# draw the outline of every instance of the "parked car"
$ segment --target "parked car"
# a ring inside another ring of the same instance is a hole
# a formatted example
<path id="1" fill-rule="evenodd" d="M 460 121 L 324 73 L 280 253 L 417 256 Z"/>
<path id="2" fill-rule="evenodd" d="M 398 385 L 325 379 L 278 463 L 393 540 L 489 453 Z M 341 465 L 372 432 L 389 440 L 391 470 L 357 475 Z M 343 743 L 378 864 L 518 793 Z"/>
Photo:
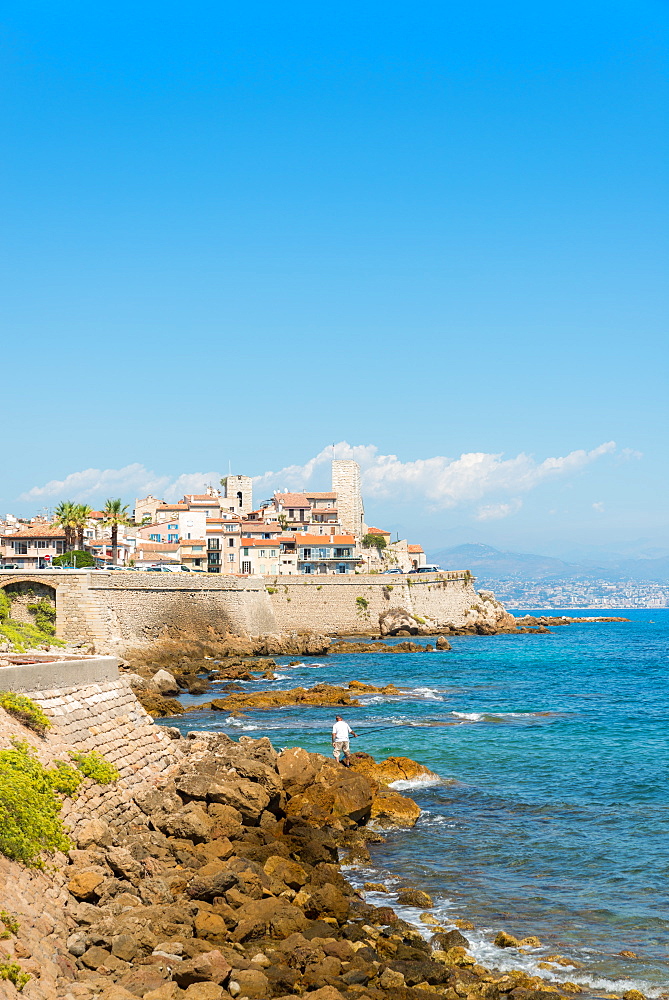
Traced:
<path id="1" fill-rule="evenodd" d="M 387 574 L 402 574 L 406 571 L 398 567 L 395 567 L 384 571 L 384 575 Z"/>
<path id="2" fill-rule="evenodd" d="M 433 564 L 426 564 L 410 571 L 413 574 L 422 574 L 427 573 L 444 572 L 440 566 Z"/>
<path id="3" fill-rule="evenodd" d="M 6 563 L 2 565 L 1 564 L 0 569 L 9 569 L 14 570 L 22 568 L 18 565 L 20 564 L 12 563 Z"/>

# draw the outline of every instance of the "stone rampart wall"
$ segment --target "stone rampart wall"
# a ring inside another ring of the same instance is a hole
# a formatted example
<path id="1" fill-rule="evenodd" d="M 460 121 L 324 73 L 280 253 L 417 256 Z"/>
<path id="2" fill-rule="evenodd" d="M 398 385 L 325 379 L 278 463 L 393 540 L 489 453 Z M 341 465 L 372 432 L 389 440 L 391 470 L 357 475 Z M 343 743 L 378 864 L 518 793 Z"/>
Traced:
<path id="1" fill-rule="evenodd" d="M 215 637 L 228 633 L 252 636 L 277 632 L 277 627 L 270 601 L 261 578 L 242 579 L 214 574 L 173 574 L 136 571 L 42 571 L 36 574 L 0 570 L 0 588 L 14 582 L 55 589 L 57 637 L 76 642 L 90 642 L 97 651 L 122 652 L 124 648 L 150 641 L 165 635 Z"/>
<path id="2" fill-rule="evenodd" d="M 390 574 L 352 575 L 348 577 L 324 575 L 265 578 L 279 631 L 313 631 L 334 635 L 363 634 L 378 631 L 379 615 L 391 608 L 402 607 L 437 628 L 449 625 L 462 628 L 472 620 L 467 618 L 469 611 L 481 601 L 474 588 L 471 575 L 466 572 L 453 571 L 436 574 L 414 575 Z"/>

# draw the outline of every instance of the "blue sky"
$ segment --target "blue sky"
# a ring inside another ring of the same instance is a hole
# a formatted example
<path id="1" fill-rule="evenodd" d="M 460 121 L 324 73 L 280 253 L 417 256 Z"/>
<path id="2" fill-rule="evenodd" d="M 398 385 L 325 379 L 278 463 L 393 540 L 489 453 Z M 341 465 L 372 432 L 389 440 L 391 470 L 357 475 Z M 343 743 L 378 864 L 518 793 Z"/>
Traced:
<path id="1" fill-rule="evenodd" d="M 49 4 L 25 2 L 0 16 L 2 375 L 5 444 L 0 485 L 1 510 L 25 514 L 75 495 L 94 504 L 116 494 L 128 502 L 150 484 L 168 494 L 232 470 L 262 477 L 260 490 L 303 476 L 327 479 L 326 447 L 334 441 L 363 458 L 369 518 L 433 547 L 467 541 L 560 554 L 579 546 L 667 548 L 667 72 L 668 8 L 662 3 L 491 3 L 245 4 Z"/>

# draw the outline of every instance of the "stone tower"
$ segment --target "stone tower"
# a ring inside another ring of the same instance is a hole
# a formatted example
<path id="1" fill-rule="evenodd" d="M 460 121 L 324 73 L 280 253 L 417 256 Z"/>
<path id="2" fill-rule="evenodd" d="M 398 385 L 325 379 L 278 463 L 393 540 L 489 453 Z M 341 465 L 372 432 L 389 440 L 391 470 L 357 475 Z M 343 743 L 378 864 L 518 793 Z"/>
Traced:
<path id="1" fill-rule="evenodd" d="M 355 535 L 356 539 L 360 539 L 364 532 L 364 510 L 361 492 L 360 467 L 357 462 L 350 460 L 332 460 L 332 491 L 337 494 L 337 507 L 340 520 L 344 529 Z"/>
<path id="2" fill-rule="evenodd" d="M 235 514 L 245 515 L 253 510 L 253 502 L 252 479 L 249 477 L 241 475 L 229 475 L 225 480 L 225 497 L 228 502 L 225 506 L 229 509 L 233 509 Z"/>

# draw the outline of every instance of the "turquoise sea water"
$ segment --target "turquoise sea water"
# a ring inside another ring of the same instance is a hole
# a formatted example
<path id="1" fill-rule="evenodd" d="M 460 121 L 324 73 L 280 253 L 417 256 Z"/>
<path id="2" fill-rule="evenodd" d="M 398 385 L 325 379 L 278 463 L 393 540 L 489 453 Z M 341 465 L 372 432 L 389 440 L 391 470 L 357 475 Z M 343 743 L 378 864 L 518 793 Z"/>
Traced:
<path id="1" fill-rule="evenodd" d="M 404 755 L 424 763 L 445 780 L 408 789 L 424 811 L 415 829 L 389 832 L 386 843 L 372 847 L 373 866 L 350 874 L 355 880 L 385 880 L 391 888 L 410 882 L 428 890 L 436 901 L 435 914 L 446 923 L 461 918 L 472 920 L 477 930 L 466 932 L 480 961 L 501 968 L 536 968 L 536 963 L 555 953 L 576 960 L 583 968 L 558 968 L 542 975 L 583 984 L 599 991 L 638 988 L 653 996 L 669 989 L 669 856 L 667 651 L 669 634 L 669 610 L 618 611 L 632 622 L 571 625 L 543 635 L 453 637 L 451 652 L 336 656 L 305 660 L 296 668 L 281 659 L 275 688 L 359 680 L 408 688 L 401 697 L 369 696 L 344 715 L 361 737 L 351 746 L 376 756 Z M 276 747 L 298 745 L 327 754 L 333 710 L 295 707 L 233 719 L 209 712 L 186 716 L 177 723 L 183 730 L 206 729 L 271 738 Z M 519 936 L 537 935 L 544 946 L 523 957 L 491 946 L 499 928 Z M 245 689 L 269 687 L 267 680 L 244 684 Z M 621 950 L 635 951 L 637 958 L 620 957 Z"/>

